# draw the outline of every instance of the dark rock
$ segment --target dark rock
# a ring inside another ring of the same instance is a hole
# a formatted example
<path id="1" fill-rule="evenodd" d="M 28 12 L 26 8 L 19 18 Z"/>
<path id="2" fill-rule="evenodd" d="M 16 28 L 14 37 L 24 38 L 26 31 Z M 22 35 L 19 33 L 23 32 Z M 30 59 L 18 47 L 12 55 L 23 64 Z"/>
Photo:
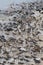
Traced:
<path id="1" fill-rule="evenodd" d="M 32 50 L 34 52 L 40 52 L 40 47 L 37 45 L 36 44 Z"/>
<path id="2" fill-rule="evenodd" d="M 9 40 L 10 42 L 14 42 L 16 39 L 12 37 L 10 37 Z"/>
<path id="3" fill-rule="evenodd" d="M 43 57 L 41 59 L 43 62 Z"/>
<path id="4" fill-rule="evenodd" d="M 18 64 L 25 64 L 22 62 L 18 62 Z"/>
<path id="5" fill-rule="evenodd" d="M 18 24 L 17 26 L 17 23 L 14 22 L 13 25 L 14 28 L 17 28 Z"/>
<path id="6" fill-rule="evenodd" d="M 6 40 L 3 34 L 1 37 L 0 35 L 0 41 L 5 42 L 6 42 Z"/>
<path id="7" fill-rule="evenodd" d="M 10 27 L 7 27 L 5 31 L 12 31 L 14 30 Z"/>
<path id="8" fill-rule="evenodd" d="M 43 8 L 42 9 L 43 11 Z"/>
<path id="9" fill-rule="evenodd" d="M 35 63 L 41 63 L 40 58 L 34 58 Z"/>
<path id="10" fill-rule="evenodd" d="M 29 62 L 29 60 L 25 58 L 24 60 L 27 62 Z"/>
<path id="11" fill-rule="evenodd" d="M 25 58 L 29 58 L 29 56 L 25 56 Z"/>

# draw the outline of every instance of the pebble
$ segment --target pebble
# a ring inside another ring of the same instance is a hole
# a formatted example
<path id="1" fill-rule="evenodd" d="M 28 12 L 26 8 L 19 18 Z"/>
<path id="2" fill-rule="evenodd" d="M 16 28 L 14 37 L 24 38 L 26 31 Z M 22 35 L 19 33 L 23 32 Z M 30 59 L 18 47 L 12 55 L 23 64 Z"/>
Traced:
<path id="1" fill-rule="evenodd" d="M 39 58 L 34 58 L 35 63 L 41 63 L 41 59 Z"/>
<path id="2" fill-rule="evenodd" d="M 6 62 L 11 63 L 15 62 L 14 61 L 14 60 L 15 59 L 11 58 Z"/>
<path id="3" fill-rule="evenodd" d="M 0 64 L 1 64 L 7 61 L 3 58 L 0 58 Z"/>
<path id="4" fill-rule="evenodd" d="M 1 37 L 0 35 L 0 41 L 2 42 L 6 42 L 6 40 L 3 34 Z"/>
<path id="5" fill-rule="evenodd" d="M 21 51 L 26 51 L 26 49 L 21 47 L 20 50 Z"/>

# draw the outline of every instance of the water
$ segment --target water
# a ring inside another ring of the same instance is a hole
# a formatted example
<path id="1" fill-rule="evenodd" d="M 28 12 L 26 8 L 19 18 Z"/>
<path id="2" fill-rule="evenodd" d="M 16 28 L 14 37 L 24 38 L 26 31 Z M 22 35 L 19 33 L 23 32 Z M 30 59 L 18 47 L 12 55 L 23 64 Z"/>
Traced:
<path id="1" fill-rule="evenodd" d="M 10 5 L 11 3 L 15 3 L 16 4 L 17 3 L 26 2 L 37 1 L 35 0 L 0 0 L 0 9 L 4 9 Z"/>

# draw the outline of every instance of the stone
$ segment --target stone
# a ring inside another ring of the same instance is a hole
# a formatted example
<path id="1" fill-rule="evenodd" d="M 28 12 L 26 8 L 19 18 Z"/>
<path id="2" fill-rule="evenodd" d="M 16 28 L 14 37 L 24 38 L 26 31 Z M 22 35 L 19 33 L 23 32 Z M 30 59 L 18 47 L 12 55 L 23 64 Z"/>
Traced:
<path id="1" fill-rule="evenodd" d="M 39 35 L 39 39 L 43 41 L 43 35 Z"/>
<path id="2" fill-rule="evenodd" d="M 4 31 L 12 31 L 13 29 L 9 27 Z"/>
<path id="3" fill-rule="evenodd" d="M 11 42 L 15 42 L 16 39 L 12 37 L 10 37 L 9 40 Z"/>
<path id="4" fill-rule="evenodd" d="M 41 63 L 41 59 L 39 58 L 34 58 L 35 63 Z"/>
<path id="5" fill-rule="evenodd" d="M 10 58 L 7 62 L 9 63 L 13 63 L 14 62 L 14 58 Z"/>
<path id="6" fill-rule="evenodd" d="M 7 61 L 3 58 L 0 58 L 0 64 L 2 64 Z"/>
<path id="7" fill-rule="evenodd" d="M 21 46 L 20 51 L 26 51 L 26 49 L 22 47 Z"/>
<path id="8" fill-rule="evenodd" d="M 43 57 L 41 59 L 43 62 Z"/>
<path id="9" fill-rule="evenodd" d="M 0 41 L 2 42 L 6 42 L 5 36 L 3 35 L 1 36 L 0 37 Z"/>
<path id="10" fill-rule="evenodd" d="M 40 52 L 40 46 L 36 45 L 35 45 L 32 51 L 35 52 Z"/>
<path id="11" fill-rule="evenodd" d="M 38 45 L 41 47 L 43 47 L 43 41 L 39 40 L 41 41 L 38 41 Z"/>

